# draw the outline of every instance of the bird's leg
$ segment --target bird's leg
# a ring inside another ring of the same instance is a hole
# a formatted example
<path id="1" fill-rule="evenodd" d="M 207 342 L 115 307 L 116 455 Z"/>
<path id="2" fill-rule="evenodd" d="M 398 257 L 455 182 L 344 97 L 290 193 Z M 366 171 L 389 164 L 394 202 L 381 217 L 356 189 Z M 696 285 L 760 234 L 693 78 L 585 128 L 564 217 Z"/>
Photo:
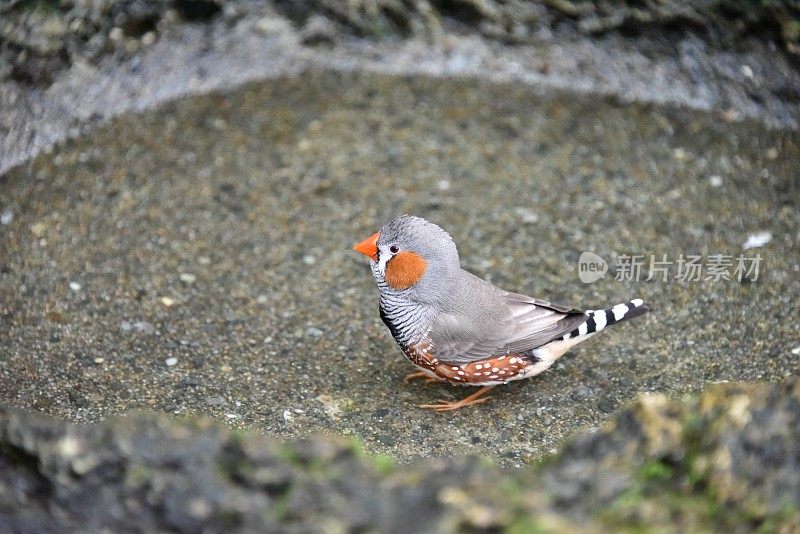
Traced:
<path id="1" fill-rule="evenodd" d="M 484 403 L 492 397 L 487 396 L 483 396 L 491 390 L 495 386 L 484 386 L 474 393 L 459 401 L 451 401 L 439 400 L 434 404 L 428 404 L 418 405 L 419 408 L 430 409 L 439 412 L 456 410 L 460 408 L 477 404 Z"/>
<path id="2" fill-rule="evenodd" d="M 441 379 L 431 376 L 428 372 L 422 371 L 413 372 L 406 375 L 403 380 L 404 384 L 416 379 L 425 379 L 426 383 L 432 383 L 442 381 Z"/>

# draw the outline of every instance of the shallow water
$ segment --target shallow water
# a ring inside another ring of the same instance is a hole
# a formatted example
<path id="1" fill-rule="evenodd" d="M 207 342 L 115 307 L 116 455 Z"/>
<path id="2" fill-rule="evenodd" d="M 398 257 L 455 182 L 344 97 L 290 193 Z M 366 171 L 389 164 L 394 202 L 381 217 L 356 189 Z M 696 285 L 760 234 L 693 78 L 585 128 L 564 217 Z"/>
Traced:
<path id="1" fill-rule="evenodd" d="M 471 451 L 511 466 L 539 458 L 577 429 L 597 425 L 640 391 L 663 391 L 676 396 L 719 380 L 776 380 L 800 374 L 800 348 L 799 134 L 765 129 L 754 123 L 727 124 L 720 116 L 569 94 L 542 94 L 525 86 L 454 80 L 311 72 L 301 77 L 250 85 L 229 94 L 192 97 L 140 115 L 127 115 L 8 174 L 0 186 L 0 211 L 13 215 L 0 229 L 0 401 L 84 422 L 137 409 L 206 414 L 272 434 L 301 436 L 317 431 L 360 436 L 371 451 L 388 452 L 401 460 Z M 414 213 L 439 223 L 454 235 L 466 268 L 508 289 L 592 309 L 640 296 L 655 307 L 650 316 L 617 327 L 575 349 L 544 375 L 496 390 L 489 404 L 449 414 L 434 414 L 414 408 L 416 403 L 465 396 L 469 391 L 444 385 L 402 384 L 409 367 L 377 316 L 377 292 L 366 262 L 349 247 L 401 213 Z M 673 263 L 668 282 L 636 280 L 614 280 L 613 272 L 593 284 L 580 283 L 576 265 L 582 251 L 593 251 L 612 263 L 617 254 L 639 254 L 676 261 L 680 254 L 739 255 L 749 235 L 769 231 L 772 241 L 744 255 L 762 254 L 757 281 L 677 282 Z"/>

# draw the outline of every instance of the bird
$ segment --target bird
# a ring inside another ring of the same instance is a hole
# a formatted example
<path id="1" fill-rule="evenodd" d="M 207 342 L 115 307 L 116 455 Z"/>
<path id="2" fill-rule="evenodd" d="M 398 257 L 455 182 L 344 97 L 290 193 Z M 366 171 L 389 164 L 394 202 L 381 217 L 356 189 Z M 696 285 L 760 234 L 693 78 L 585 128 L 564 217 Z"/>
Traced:
<path id="1" fill-rule="evenodd" d="M 572 347 L 592 337 L 609 326 L 644 314 L 651 308 L 639 298 L 604 309 L 583 310 L 504 290 L 462 268 L 457 247 L 451 236 L 438 225 L 416 216 L 404 215 L 387 223 L 377 232 L 354 246 L 354 250 L 369 257 L 370 268 L 379 288 L 379 312 L 381 318 L 405 356 L 418 370 L 408 375 L 405 381 L 422 378 L 430 382 L 443 381 L 456 385 L 481 387 L 477 391 L 458 401 L 439 400 L 419 407 L 439 412 L 450 411 L 486 402 L 492 397 L 486 394 L 495 386 L 538 375 L 547 369 Z"/>

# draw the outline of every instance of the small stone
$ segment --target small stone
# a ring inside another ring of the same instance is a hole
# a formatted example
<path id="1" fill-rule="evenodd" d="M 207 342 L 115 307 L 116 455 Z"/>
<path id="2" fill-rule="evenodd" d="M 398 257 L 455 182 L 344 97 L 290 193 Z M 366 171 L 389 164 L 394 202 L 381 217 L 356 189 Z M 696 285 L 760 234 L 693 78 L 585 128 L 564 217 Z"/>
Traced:
<path id="1" fill-rule="evenodd" d="M 445 179 L 437 181 L 437 189 L 441 191 L 446 191 L 450 189 L 451 185 L 450 181 Z"/>
<path id="2" fill-rule="evenodd" d="M 305 332 L 306 336 L 318 338 L 324 335 L 324 331 L 323 331 L 318 328 L 311 326 L 313 327 L 308 327 Z"/>
<path id="3" fill-rule="evenodd" d="M 160 298 L 160 301 L 164 306 L 169 307 L 173 306 L 175 304 L 175 300 L 170 297 L 165 296 Z"/>
<path id="4" fill-rule="evenodd" d="M 286 23 L 281 19 L 273 17 L 263 17 L 254 24 L 254 29 L 259 33 L 265 36 L 280 33 L 286 30 Z"/>
<path id="5" fill-rule="evenodd" d="M 188 285 L 192 284 L 196 282 L 196 277 L 194 274 L 188 273 L 181 273 L 179 276 L 180 281 Z"/>
<path id="6" fill-rule="evenodd" d="M 205 256 L 201 256 L 197 258 L 198 263 L 205 266 L 210 265 L 211 261 L 211 259 Z"/>
<path id="7" fill-rule="evenodd" d="M 539 216 L 532 210 L 528 208 L 524 207 L 517 207 L 513 210 L 515 214 L 523 224 L 534 224 L 538 222 Z"/>
<path id="8" fill-rule="evenodd" d="M 377 436 L 377 440 L 383 444 L 390 447 L 396 445 L 397 441 L 396 439 L 391 436 L 384 434 L 382 434 Z"/>
<path id="9" fill-rule="evenodd" d="M 779 153 L 777 148 L 776 147 L 772 147 L 767 150 L 766 154 L 766 158 L 769 160 L 774 160 L 778 158 Z"/>
<path id="10" fill-rule="evenodd" d="M 82 286 L 78 282 L 72 281 L 70 282 L 69 283 L 69 287 L 72 291 L 76 292 L 81 290 Z"/>
<path id="11" fill-rule="evenodd" d="M 53 16 L 48 18 L 42 23 L 41 28 L 42 33 L 43 33 L 49 37 L 55 38 L 59 38 L 63 37 L 67 29 L 66 25 L 58 16 Z"/>
<path id="12" fill-rule="evenodd" d="M 740 67 L 740 70 L 743 75 L 747 78 L 753 79 L 752 78 L 754 77 L 754 73 L 751 67 L 750 66 L 745 64 Z"/>
<path id="13" fill-rule="evenodd" d="M 747 250 L 751 248 L 757 248 L 763 246 L 767 244 L 772 240 L 772 236 L 771 232 L 767 231 L 762 231 L 755 234 L 749 235 L 747 240 L 743 246 L 744 250 Z"/>
<path id="14" fill-rule="evenodd" d="M 177 358 L 173 357 L 172 357 L 165 359 L 165 364 L 169 367 L 175 366 L 176 365 L 178 361 Z"/>
<path id="15" fill-rule="evenodd" d="M 154 32 L 150 31 L 148 32 L 147 32 L 142 36 L 141 41 L 144 46 L 149 46 L 155 43 L 156 41 L 156 35 Z"/>
<path id="16" fill-rule="evenodd" d="M 738 121 L 741 117 L 741 114 L 737 110 L 733 108 L 728 108 L 723 114 L 723 118 L 725 121 L 730 123 Z"/>
<path id="17" fill-rule="evenodd" d="M 679 161 L 682 161 L 686 159 L 687 155 L 686 151 L 682 148 L 675 148 L 673 151 L 673 158 Z"/>
<path id="18" fill-rule="evenodd" d="M 225 404 L 226 402 L 224 398 L 217 396 L 213 396 L 215 397 L 209 397 L 205 399 L 206 404 L 210 405 L 211 406 L 219 406 Z"/>
<path id="19" fill-rule="evenodd" d="M 240 416 L 236 414 L 227 413 L 225 416 L 229 419 L 238 419 Z"/>
<path id="20" fill-rule="evenodd" d="M 104 363 L 105 359 L 101 357 L 98 357 L 94 358 L 94 363 L 96 364 L 100 364 Z"/>
<path id="21" fill-rule="evenodd" d="M 4 210 L 0 216 L 0 224 L 7 225 L 8 225 L 13 221 L 14 215 L 12 211 L 10 210 Z"/>
<path id="22" fill-rule="evenodd" d="M 118 27 L 115 27 L 110 30 L 109 34 L 109 38 L 113 41 L 117 41 L 121 40 L 124 36 L 124 33 L 122 29 Z"/>
<path id="23" fill-rule="evenodd" d="M 307 265 L 314 265 L 316 262 L 316 258 L 312 255 L 304 255 L 302 259 L 303 263 Z"/>
<path id="24" fill-rule="evenodd" d="M 332 22 L 328 19 L 320 15 L 312 15 L 305 24 L 300 33 L 301 42 L 307 46 L 331 45 L 335 42 L 336 30 Z"/>
<path id="25" fill-rule="evenodd" d="M 39 222 L 32 224 L 30 228 L 32 233 L 35 237 L 39 238 L 43 237 L 46 231 L 47 225 L 43 222 Z"/>
<path id="26" fill-rule="evenodd" d="M 611 413 L 616 409 L 616 403 L 613 399 L 605 398 L 598 402 L 598 409 L 604 413 Z"/>
<path id="27" fill-rule="evenodd" d="M 791 350 L 791 353 L 794 355 L 800 355 L 800 346 L 798 346 Z"/>
<path id="28" fill-rule="evenodd" d="M 256 301 L 257 303 L 262 305 L 267 303 L 269 301 L 269 297 L 264 294 L 262 294 L 257 296 Z"/>
<path id="29" fill-rule="evenodd" d="M 133 323 L 133 329 L 137 332 L 148 334 L 151 334 L 155 332 L 155 327 L 151 323 L 144 321 L 137 321 Z"/>
<path id="30" fill-rule="evenodd" d="M 723 183 L 723 180 L 721 176 L 717 175 L 713 175 L 709 177 L 709 182 L 712 187 L 721 187 Z"/>

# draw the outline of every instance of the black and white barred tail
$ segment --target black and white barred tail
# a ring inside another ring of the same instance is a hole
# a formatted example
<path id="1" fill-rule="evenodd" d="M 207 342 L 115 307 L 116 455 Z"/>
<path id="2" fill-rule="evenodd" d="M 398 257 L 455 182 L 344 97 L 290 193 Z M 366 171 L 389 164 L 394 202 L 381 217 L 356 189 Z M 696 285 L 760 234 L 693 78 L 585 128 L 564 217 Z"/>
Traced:
<path id="1" fill-rule="evenodd" d="M 565 341 L 590 335 L 601 331 L 611 325 L 645 314 L 650 310 L 649 306 L 640 299 L 634 299 L 626 303 L 621 303 L 607 309 L 586 311 L 587 320 L 574 330 L 564 335 L 562 339 Z"/>

